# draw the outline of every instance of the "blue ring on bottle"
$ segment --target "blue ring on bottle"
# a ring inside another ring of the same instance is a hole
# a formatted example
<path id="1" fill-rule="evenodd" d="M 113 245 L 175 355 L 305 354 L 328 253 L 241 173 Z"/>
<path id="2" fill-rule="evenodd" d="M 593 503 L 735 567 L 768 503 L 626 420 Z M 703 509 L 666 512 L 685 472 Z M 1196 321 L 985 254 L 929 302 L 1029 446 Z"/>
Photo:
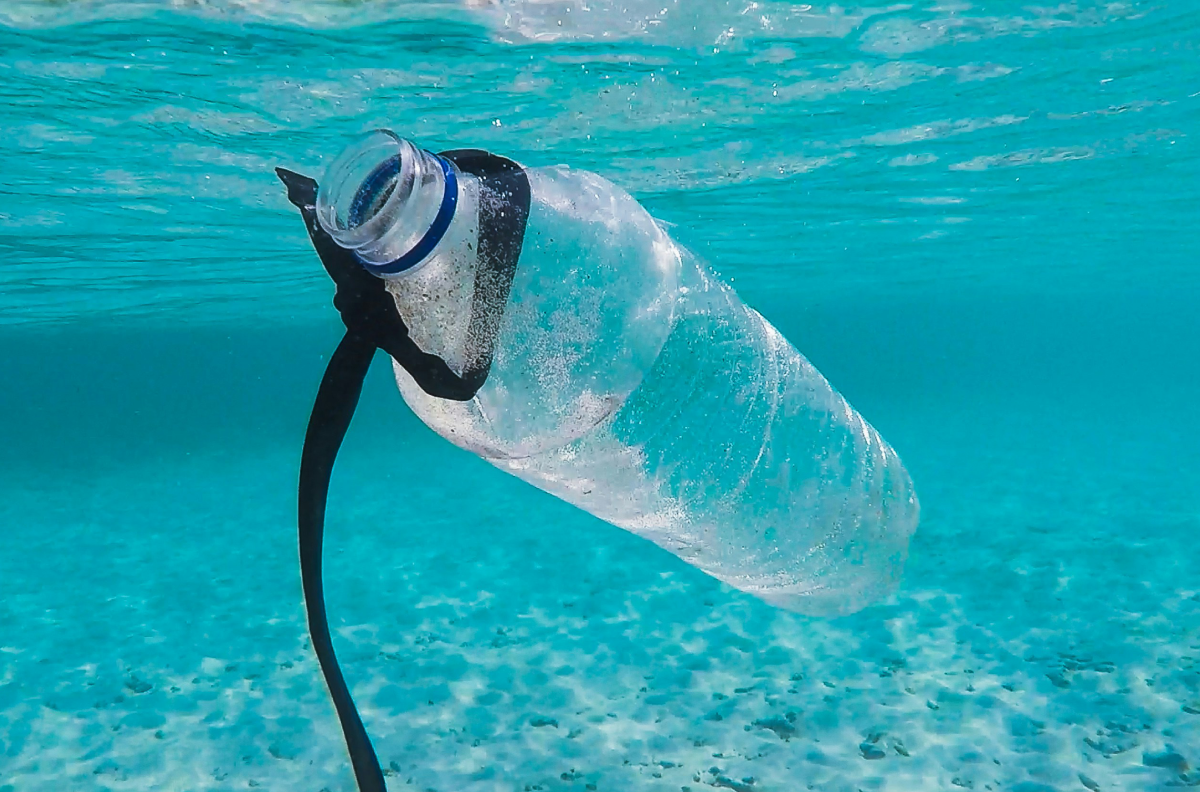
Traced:
<path id="1" fill-rule="evenodd" d="M 456 209 L 458 196 L 457 181 L 453 167 L 448 160 L 426 151 L 440 163 L 444 176 L 444 190 L 442 202 L 434 219 L 427 231 L 412 249 L 395 260 L 382 264 L 375 264 L 365 261 L 355 252 L 355 257 L 363 268 L 375 275 L 395 274 L 411 268 L 428 256 L 442 239 L 448 229 Z M 401 159 L 397 156 L 383 163 L 365 179 L 356 194 L 349 211 L 349 218 L 352 225 L 359 225 L 362 221 L 362 214 L 387 180 L 399 174 Z"/>

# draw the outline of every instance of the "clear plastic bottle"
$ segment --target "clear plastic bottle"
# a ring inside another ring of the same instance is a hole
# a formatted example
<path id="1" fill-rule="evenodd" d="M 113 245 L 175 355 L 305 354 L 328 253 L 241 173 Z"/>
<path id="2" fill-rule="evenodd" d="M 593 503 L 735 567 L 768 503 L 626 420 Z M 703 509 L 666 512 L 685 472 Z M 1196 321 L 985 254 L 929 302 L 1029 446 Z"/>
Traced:
<path id="1" fill-rule="evenodd" d="M 503 313 L 489 377 L 472 401 L 458 402 L 430 397 L 396 364 L 399 391 L 416 414 L 440 435 L 530 483 L 608 522 L 647 538 L 715 577 L 785 609 L 818 615 L 849 614 L 894 589 L 919 512 L 911 481 L 895 452 L 778 331 L 668 235 L 630 195 L 597 175 L 564 167 L 526 168 L 533 201 L 508 303 L 487 308 Z M 317 199 L 318 220 L 333 238 L 368 262 L 385 263 L 408 251 L 429 227 L 446 187 L 442 160 L 387 132 L 378 131 L 352 145 L 330 166 Z M 414 341 L 459 372 L 481 353 L 469 343 L 467 328 L 474 295 L 477 207 L 490 198 L 471 175 L 456 171 L 457 208 L 442 241 L 415 267 L 384 278 Z M 363 217 L 353 217 L 349 207 L 368 176 L 389 159 L 398 160 L 397 176 Z"/>

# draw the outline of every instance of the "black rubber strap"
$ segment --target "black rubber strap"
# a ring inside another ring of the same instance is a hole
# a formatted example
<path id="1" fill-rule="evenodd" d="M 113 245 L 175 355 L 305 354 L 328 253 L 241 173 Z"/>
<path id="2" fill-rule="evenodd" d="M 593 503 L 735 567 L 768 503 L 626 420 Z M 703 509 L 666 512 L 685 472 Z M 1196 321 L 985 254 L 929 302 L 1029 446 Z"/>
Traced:
<path id="1" fill-rule="evenodd" d="M 275 170 L 288 189 L 289 200 L 300 209 L 313 244 L 336 287 L 334 301 L 348 332 L 377 346 L 399 362 L 425 392 L 439 398 L 468 402 L 485 382 L 490 371 L 502 312 L 494 307 L 506 305 L 524 237 L 531 197 L 527 175 L 519 165 L 507 159 L 479 150 L 461 150 L 442 153 L 461 170 L 477 176 L 483 194 L 479 202 L 477 261 L 471 317 L 468 332 L 468 347 L 477 357 L 468 361 L 461 376 L 455 373 L 442 358 L 425 352 L 411 339 L 408 329 L 382 279 L 363 270 L 351 252 L 339 246 L 317 223 L 315 208 L 317 183 L 312 179 L 279 167 Z"/>
<path id="2" fill-rule="evenodd" d="M 384 778 L 376 755 L 341 671 L 333 647 L 324 604 L 322 573 L 323 527 L 328 490 L 334 462 L 359 400 L 364 380 L 376 350 L 374 346 L 348 333 L 333 354 L 320 386 L 307 429 L 301 461 L 298 504 L 299 550 L 302 585 L 311 641 L 341 724 L 359 790 L 363 792 L 386 792 Z"/>
<path id="3" fill-rule="evenodd" d="M 461 170 L 476 175 L 480 181 L 479 222 L 478 245 L 471 317 L 468 332 L 468 348 L 476 353 L 476 358 L 467 361 L 462 379 L 475 393 L 483 385 L 490 371 L 503 312 L 494 308 L 507 304 L 524 237 L 531 201 L 531 193 L 527 175 L 516 163 L 480 150 L 453 150 L 439 155 L 450 160 Z"/>
<path id="4" fill-rule="evenodd" d="M 528 180 L 519 165 L 479 150 L 445 154 L 462 170 L 479 176 L 483 190 L 493 193 L 480 201 L 478 255 L 469 339 L 476 356 L 460 377 L 439 357 L 423 352 L 414 342 L 382 280 L 366 272 L 320 228 L 315 216 L 316 181 L 280 167 L 276 172 L 287 187 L 289 200 L 300 209 L 313 243 L 336 288 L 334 303 L 348 330 L 331 359 L 321 383 L 308 426 L 301 461 L 298 504 L 299 546 L 302 583 L 311 640 L 342 727 L 359 792 L 386 792 L 382 769 L 337 662 L 324 605 L 322 577 L 323 528 L 328 489 L 336 457 L 361 395 L 362 386 L 376 349 L 382 349 L 402 364 L 426 392 L 436 397 L 469 401 L 486 380 L 490 370 L 499 323 L 508 298 L 528 216 L 530 197 Z"/>

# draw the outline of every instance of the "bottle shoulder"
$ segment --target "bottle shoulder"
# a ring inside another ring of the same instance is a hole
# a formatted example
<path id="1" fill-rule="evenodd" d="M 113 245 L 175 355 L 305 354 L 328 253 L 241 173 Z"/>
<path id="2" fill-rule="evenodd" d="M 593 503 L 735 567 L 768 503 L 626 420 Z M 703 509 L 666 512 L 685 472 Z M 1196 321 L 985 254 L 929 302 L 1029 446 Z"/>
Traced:
<path id="1" fill-rule="evenodd" d="M 527 170 L 534 202 L 539 209 L 582 221 L 604 220 L 609 222 L 625 219 L 637 220 L 640 215 L 647 214 L 638 202 L 624 189 L 600 175 L 590 171 L 557 165 L 536 167 Z"/>

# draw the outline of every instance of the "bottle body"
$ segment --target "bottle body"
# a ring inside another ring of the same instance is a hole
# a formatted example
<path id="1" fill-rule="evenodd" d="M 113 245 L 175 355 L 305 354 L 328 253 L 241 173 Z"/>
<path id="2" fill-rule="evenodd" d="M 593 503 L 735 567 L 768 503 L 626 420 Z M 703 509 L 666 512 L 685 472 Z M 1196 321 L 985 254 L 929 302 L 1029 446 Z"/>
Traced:
<path id="1" fill-rule="evenodd" d="M 533 198 L 523 246 L 507 305 L 487 307 L 503 312 L 489 377 L 471 402 L 454 402 L 430 397 L 397 365 L 397 383 L 408 405 L 434 430 L 500 468 L 619 527 L 651 540 L 705 572 L 788 610 L 820 615 L 851 613 L 895 588 L 919 514 L 912 483 L 896 454 L 782 335 L 700 262 L 674 243 L 634 198 L 596 175 L 562 168 L 528 169 Z M 476 355 L 465 332 L 473 301 L 475 206 L 490 199 L 469 175 L 459 175 L 459 213 L 433 254 L 415 270 L 384 278 L 415 341 L 459 371 Z"/>

